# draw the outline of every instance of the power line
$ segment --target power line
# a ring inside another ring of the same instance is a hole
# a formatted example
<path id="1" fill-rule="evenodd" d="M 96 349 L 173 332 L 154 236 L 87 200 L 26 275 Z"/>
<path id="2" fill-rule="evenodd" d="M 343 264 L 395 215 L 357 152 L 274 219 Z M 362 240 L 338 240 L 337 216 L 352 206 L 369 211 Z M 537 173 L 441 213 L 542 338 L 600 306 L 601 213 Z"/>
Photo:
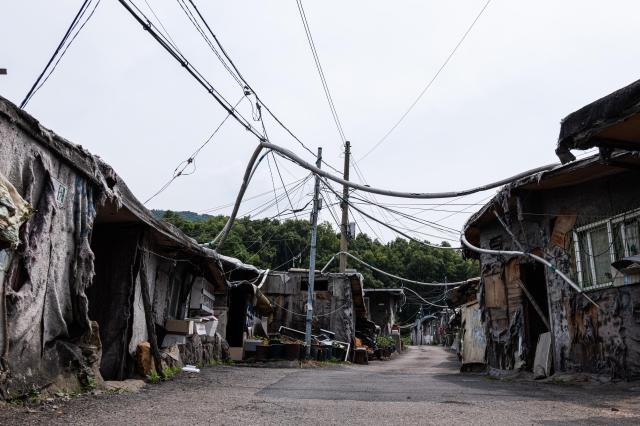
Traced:
<path id="1" fill-rule="evenodd" d="M 179 50 L 176 43 L 175 42 L 166 28 L 163 23 L 147 0 L 144 0 L 145 3 L 150 11 L 156 19 L 161 27 L 164 31 L 164 33 L 173 46 L 177 50 Z"/>
<path id="2" fill-rule="evenodd" d="M 302 0 L 296 0 L 299 12 L 305 32 L 310 48 L 323 88 L 329 106 L 337 129 L 343 143 L 346 141 L 345 135 L 331 95 L 317 51 L 304 9 L 302 4 Z"/>
<path id="3" fill-rule="evenodd" d="M 355 167 L 353 167 L 356 173 L 356 174 L 363 184 L 367 185 L 368 183 L 364 177 L 358 165 L 354 160 L 353 156 L 350 157 L 350 163 Z M 385 212 L 381 209 L 378 206 L 378 210 L 384 218 L 388 220 L 386 216 L 386 212 Z M 371 193 L 371 198 L 376 202 L 378 201 L 375 195 Z M 364 195 L 363 194 L 363 198 L 367 198 L 366 201 L 369 202 L 369 199 Z M 380 229 L 379 225 L 377 223 L 375 224 L 379 227 L 377 228 Z M 364 219 L 365 221 L 366 223 L 366 219 Z"/>
<path id="4" fill-rule="evenodd" d="M 374 146 L 361 157 L 358 161 L 361 161 L 367 157 L 384 142 L 393 131 L 397 128 L 410 112 L 417 104 L 424 95 L 430 88 L 449 62 L 467 37 L 492 0 L 487 0 L 487 1 L 465 32 L 448 56 L 434 75 L 417 97 L 410 105 L 408 109 L 404 112 L 396 122 Z"/>
<path id="5" fill-rule="evenodd" d="M 196 170 L 196 166 L 195 159 L 202 149 L 211 141 L 231 115 L 229 112 L 208 138 L 186 159 L 181 162 L 174 170 L 173 175 L 170 180 L 163 185 L 159 190 L 146 200 L 143 204 L 147 204 L 151 200 L 159 195 L 163 192 L 179 177 L 193 174 Z M 234 112 L 244 97 L 244 95 L 233 107 Z M 193 166 L 193 170 L 187 173 L 184 172 L 189 166 Z"/>
<path id="6" fill-rule="evenodd" d="M 197 31 L 202 37 L 205 42 L 209 47 L 222 64 L 227 71 L 232 77 L 240 87 L 240 88 L 244 90 L 246 86 L 245 85 L 240 78 L 229 66 L 215 47 L 213 43 L 210 39 L 206 34 L 204 30 L 197 20 L 184 0 L 177 0 L 178 4 Z"/>
<path id="7" fill-rule="evenodd" d="M 540 173 L 558 168 L 557 164 L 548 165 L 523 172 L 506 179 L 481 186 L 461 191 L 434 193 L 416 193 L 387 190 L 354 183 L 333 175 L 318 167 L 307 162 L 289 150 L 263 140 L 258 145 L 254 151 L 247 165 L 241 186 L 236 198 L 233 209 L 225 226 L 222 230 L 210 244 L 224 240 L 233 224 L 244 195 L 251 179 L 255 165 L 263 149 L 268 149 L 310 171 L 315 175 L 340 184 L 366 192 L 402 198 L 430 199 L 437 198 L 452 198 L 484 191 L 525 177 L 529 177 L 535 173 Z M 377 219 L 372 219 L 408 238 L 422 244 L 429 245 L 423 241 L 417 240 Z M 349 204 L 353 208 L 363 213 L 360 209 Z M 433 246 L 439 248 L 445 248 L 440 246 Z M 364 214 L 371 219 L 371 216 Z M 334 193 L 336 192 L 329 186 Z"/>
<path id="8" fill-rule="evenodd" d="M 94 7 L 88 16 L 67 44 L 65 44 L 91 4 L 92 0 L 85 0 L 82 5 L 53 54 L 25 97 L 20 105 L 20 109 L 24 109 L 28 103 L 35 94 L 46 82 L 58 66 L 58 64 L 80 32 L 91 18 L 101 1 L 97 0 Z M 44 76 L 55 59 L 56 60 L 45 78 Z"/>
<path id="9" fill-rule="evenodd" d="M 429 301 L 425 299 L 416 292 L 413 290 L 407 287 L 403 287 L 404 290 L 407 290 L 414 294 L 422 301 L 431 306 L 441 308 L 448 308 L 448 306 L 446 305 L 438 305 Z"/>
<path id="10" fill-rule="evenodd" d="M 286 186 L 282 177 L 275 155 L 274 156 L 272 152 L 272 157 L 274 161 L 275 166 L 283 189 L 284 190 L 288 200 L 290 206 L 297 220 L 297 215 L 295 214 L 295 210 L 294 210 L 290 195 L 287 191 Z"/>
<path id="11" fill-rule="evenodd" d="M 348 181 L 338 176 L 336 176 L 309 163 L 291 151 L 287 149 L 271 143 L 265 142 L 261 142 L 254 153 L 254 158 L 257 158 L 257 156 L 262 149 L 270 149 L 282 157 L 310 171 L 314 174 L 342 185 L 344 185 L 364 192 L 393 197 L 417 199 L 430 199 L 451 198 L 460 197 L 495 188 L 534 174 L 549 171 L 557 167 L 562 166 L 557 163 L 550 164 L 522 172 L 508 178 L 486 184 L 481 186 L 458 191 L 428 193 L 408 192 L 389 190 L 358 184 L 352 181 Z M 252 158 L 249 163 L 250 167 L 255 160 Z"/>
<path id="12" fill-rule="evenodd" d="M 415 238 L 401 231 L 385 222 L 370 215 L 358 208 L 354 206 L 347 200 L 346 200 L 339 194 L 325 181 L 325 185 L 343 202 L 347 203 L 351 208 L 357 211 L 362 215 L 365 216 L 374 221 L 411 240 L 418 243 L 429 247 L 443 249 L 460 249 L 460 247 L 443 246 L 439 246 L 422 241 Z"/>
<path id="13" fill-rule="evenodd" d="M 430 221 L 393 209 L 365 199 L 353 196 L 355 197 L 352 197 L 366 202 L 366 204 L 371 204 L 375 205 L 380 208 L 390 212 L 394 214 L 399 215 L 405 218 L 422 224 L 433 228 L 438 231 L 452 234 L 459 235 L 460 231 L 456 229 Z M 398 219 L 394 219 L 394 221 L 398 221 Z"/>
<path id="14" fill-rule="evenodd" d="M 334 254 L 330 260 L 321 271 L 322 273 L 327 268 L 338 255 L 344 254 L 355 260 L 365 266 L 381 274 L 391 278 L 396 279 L 403 282 L 424 286 L 439 287 L 446 287 L 454 285 L 460 285 L 465 284 L 471 280 L 466 280 L 458 282 L 443 283 L 439 283 L 433 282 L 431 283 L 418 281 L 405 278 L 392 274 L 376 267 L 368 263 L 352 254 L 348 252 L 339 252 Z"/>
<path id="15" fill-rule="evenodd" d="M 234 203 L 233 202 L 227 204 L 214 207 L 201 211 L 204 214 L 224 209 L 224 208 L 233 207 Z M 245 201 L 250 201 L 262 197 L 271 193 L 271 190 L 269 190 L 264 192 L 256 194 L 246 198 Z M 291 187 L 305 180 L 309 180 L 310 174 L 302 178 L 286 184 L 287 187 Z"/>
<path id="16" fill-rule="evenodd" d="M 196 5 L 193 0 L 188 0 L 198 16 L 205 26 L 223 55 L 229 63 L 238 76 L 246 86 L 255 96 L 257 101 L 269 114 L 276 122 L 282 128 L 309 153 L 315 158 L 317 154 L 312 150 L 282 122 L 262 99 L 245 78 L 229 55 L 216 35 Z M 335 172 L 340 173 L 340 171 L 328 163 L 323 160 L 321 162 Z"/>
<path id="17" fill-rule="evenodd" d="M 238 112 L 233 110 L 233 107 L 227 99 L 220 93 L 215 88 L 202 74 L 199 70 L 188 61 L 185 56 L 174 48 L 164 35 L 157 30 L 157 28 L 137 6 L 129 0 L 118 0 L 120 3 L 164 49 L 215 99 L 230 115 L 248 131 L 261 140 L 265 139 L 263 135 L 259 133 L 244 116 Z"/>

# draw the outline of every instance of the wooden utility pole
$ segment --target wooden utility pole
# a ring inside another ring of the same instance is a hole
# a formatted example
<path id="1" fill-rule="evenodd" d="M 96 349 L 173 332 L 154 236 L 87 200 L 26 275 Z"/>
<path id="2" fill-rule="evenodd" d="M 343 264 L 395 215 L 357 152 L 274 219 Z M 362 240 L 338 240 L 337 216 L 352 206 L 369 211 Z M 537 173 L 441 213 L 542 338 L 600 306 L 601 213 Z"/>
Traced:
<path id="1" fill-rule="evenodd" d="M 306 320 L 305 339 L 306 357 L 309 358 L 310 353 L 313 312 L 314 286 L 315 280 L 315 264 L 317 236 L 317 223 L 320 206 L 320 177 L 315 174 L 315 181 L 313 205 L 311 216 L 311 222 L 312 230 L 311 235 L 310 252 L 307 299 Z M 319 169 L 321 167 L 322 149 L 320 146 L 318 150 L 316 165 Z"/>
<path id="2" fill-rule="evenodd" d="M 348 251 L 348 209 L 349 187 L 343 184 L 343 193 L 341 205 L 342 212 L 340 250 L 341 252 L 339 259 L 339 272 L 344 273 L 347 267 L 347 257 L 345 253 Z M 345 141 L 344 172 L 343 176 L 344 180 L 349 181 L 350 151 L 350 141 Z"/>

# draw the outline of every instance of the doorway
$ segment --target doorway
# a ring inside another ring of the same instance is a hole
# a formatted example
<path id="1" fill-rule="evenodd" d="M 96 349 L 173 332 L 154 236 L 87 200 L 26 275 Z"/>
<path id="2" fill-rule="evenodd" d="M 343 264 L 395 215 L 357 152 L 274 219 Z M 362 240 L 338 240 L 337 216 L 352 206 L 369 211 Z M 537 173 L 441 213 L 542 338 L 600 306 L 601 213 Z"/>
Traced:
<path id="1" fill-rule="evenodd" d="M 540 309 L 544 317 L 544 321 L 528 297 L 523 297 L 523 309 L 525 329 L 526 347 L 529 348 L 526 355 L 527 366 L 532 368 L 534 361 L 536 347 L 538 343 L 539 336 L 544 333 L 550 331 L 545 322 L 549 323 L 549 308 L 548 304 L 546 279 L 544 266 L 536 262 L 532 263 L 520 263 L 520 280 L 531 295 L 534 302 Z"/>

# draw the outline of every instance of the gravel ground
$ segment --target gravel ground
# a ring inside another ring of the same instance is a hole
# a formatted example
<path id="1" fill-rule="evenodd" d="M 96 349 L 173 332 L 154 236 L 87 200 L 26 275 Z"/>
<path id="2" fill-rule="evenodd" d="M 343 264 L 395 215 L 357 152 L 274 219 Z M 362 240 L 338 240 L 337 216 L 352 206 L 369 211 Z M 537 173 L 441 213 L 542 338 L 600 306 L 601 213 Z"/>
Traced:
<path id="1" fill-rule="evenodd" d="M 181 374 L 171 381 L 146 387 L 137 393 L 86 395 L 66 401 L 54 401 L 37 407 L 25 408 L 6 406 L 0 407 L 0 421 L 4 424 L 218 424 L 222 425 L 251 424 L 368 424 L 443 424 L 457 421 L 476 424 L 635 424 L 640 424 L 640 383 L 562 385 L 529 381 L 496 381 L 481 375 L 460 374 L 454 357 L 440 347 L 414 347 L 390 361 L 376 361 L 367 366 L 337 366 L 322 368 L 293 369 L 222 366 L 205 368 L 198 374 Z"/>

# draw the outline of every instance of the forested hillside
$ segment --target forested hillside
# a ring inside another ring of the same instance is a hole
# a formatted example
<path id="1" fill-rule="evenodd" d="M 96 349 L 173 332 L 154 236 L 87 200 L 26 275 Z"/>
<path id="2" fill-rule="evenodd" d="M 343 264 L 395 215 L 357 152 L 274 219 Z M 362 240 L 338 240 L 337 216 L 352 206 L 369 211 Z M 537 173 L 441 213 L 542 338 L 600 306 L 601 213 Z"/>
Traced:
<path id="1" fill-rule="evenodd" d="M 307 220 L 290 220 L 256 219 L 241 218 L 237 220 L 221 252 L 261 268 L 284 270 L 293 267 L 307 268 L 309 259 L 310 225 Z M 452 282 L 478 275 L 477 263 L 463 259 L 457 251 L 432 248 L 401 238 L 385 243 L 371 239 L 367 234 L 361 233 L 349 243 L 349 252 L 378 268 L 396 275 L 415 280 L 429 282 L 446 280 Z M 196 220 L 186 219 L 184 212 L 165 211 L 161 217 L 201 243 L 211 241 L 222 228 L 227 220 L 227 216 L 198 216 Z M 320 270 L 332 256 L 339 251 L 339 234 L 327 223 L 323 223 L 318 226 L 318 244 L 317 266 Z M 349 260 L 349 267 L 356 269 L 364 275 L 367 287 L 397 287 L 400 283 L 395 280 L 371 271 L 353 260 Z M 422 288 L 421 294 L 429 295 L 437 289 Z M 329 270 L 334 271 L 338 270 L 336 261 Z"/>

